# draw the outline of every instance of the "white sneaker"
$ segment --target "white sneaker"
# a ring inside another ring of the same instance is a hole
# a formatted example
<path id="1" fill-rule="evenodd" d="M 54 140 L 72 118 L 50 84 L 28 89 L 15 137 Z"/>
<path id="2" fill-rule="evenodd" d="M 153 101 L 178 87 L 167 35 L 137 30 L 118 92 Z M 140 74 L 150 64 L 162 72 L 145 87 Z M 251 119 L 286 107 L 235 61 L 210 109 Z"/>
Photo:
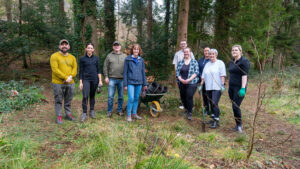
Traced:
<path id="1" fill-rule="evenodd" d="M 127 116 L 127 121 L 129 122 L 133 121 L 132 120 L 131 116 Z"/>
<path id="2" fill-rule="evenodd" d="M 184 108 L 184 106 L 178 106 L 180 107 L 178 108 L 183 110 Z"/>
<path id="3" fill-rule="evenodd" d="M 137 115 L 138 114 L 133 114 L 133 118 L 140 120 L 143 118 Z"/>

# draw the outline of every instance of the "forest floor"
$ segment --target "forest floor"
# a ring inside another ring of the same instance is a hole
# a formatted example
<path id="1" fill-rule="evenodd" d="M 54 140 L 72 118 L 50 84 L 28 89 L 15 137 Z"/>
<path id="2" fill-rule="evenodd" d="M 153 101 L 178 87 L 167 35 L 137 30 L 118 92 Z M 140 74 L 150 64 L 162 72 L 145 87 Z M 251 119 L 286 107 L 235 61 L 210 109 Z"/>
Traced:
<path id="1" fill-rule="evenodd" d="M 256 99 L 257 89 L 256 80 L 250 80 L 248 90 L 242 105 L 244 134 L 238 134 L 230 130 L 235 124 L 227 91 L 222 95 L 219 105 L 221 110 L 220 127 L 216 129 L 209 129 L 207 124 L 205 134 L 201 128 L 202 118 L 195 107 L 192 121 L 188 121 L 183 115 L 183 110 L 178 109 L 179 103 L 179 93 L 177 88 L 165 82 L 160 82 L 169 86 L 169 92 L 160 100 L 163 111 L 158 118 L 151 117 L 148 108 L 143 104 L 139 110 L 144 120 L 128 123 L 125 118 L 114 114 L 112 118 L 106 117 L 107 101 L 107 86 L 103 87 L 103 92 L 96 97 L 96 119 L 89 119 L 84 123 L 65 121 L 61 126 L 55 123 L 54 101 L 51 85 L 51 72 L 50 65 L 46 63 L 33 63 L 31 69 L 35 70 L 33 74 L 40 75 L 35 77 L 35 82 L 28 80 L 28 84 L 38 85 L 44 88 L 43 93 L 47 101 L 33 105 L 22 111 L 0 114 L 0 148 L 5 140 L 10 143 L 10 154 L 0 157 L 0 168 L 173 168 L 300 168 L 300 138 L 299 95 L 291 101 L 292 105 L 285 109 L 286 104 L 276 107 L 281 104 L 282 96 L 268 102 L 269 106 L 265 106 L 257 118 L 255 143 L 253 153 L 250 160 L 246 162 L 247 151 Z M 72 105 L 72 113 L 79 120 L 82 110 L 81 105 L 81 94 L 77 86 Z M 265 83 L 266 89 L 271 88 L 271 83 Z M 299 93 L 299 89 L 291 89 L 293 93 Z M 124 108 L 127 100 L 127 93 L 124 93 L 125 99 Z M 199 101 L 199 96 L 196 92 L 195 101 Z"/>

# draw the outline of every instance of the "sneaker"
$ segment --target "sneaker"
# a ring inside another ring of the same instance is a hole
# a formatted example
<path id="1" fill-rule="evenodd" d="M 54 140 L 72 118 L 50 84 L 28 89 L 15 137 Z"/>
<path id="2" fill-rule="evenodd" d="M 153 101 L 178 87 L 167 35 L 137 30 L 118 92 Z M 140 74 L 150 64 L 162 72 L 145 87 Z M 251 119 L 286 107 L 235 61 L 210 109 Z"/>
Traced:
<path id="1" fill-rule="evenodd" d="M 90 112 L 90 117 L 94 119 L 96 118 L 95 113 L 94 109 L 93 111 L 92 109 Z"/>
<path id="2" fill-rule="evenodd" d="M 237 131 L 240 135 L 241 134 L 243 133 L 242 128 L 242 126 L 237 126 Z"/>
<path id="3" fill-rule="evenodd" d="M 119 117 L 120 116 L 123 116 L 125 114 L 122 112 L 118 112 Z"/>
<path id="4" fill-rule="evenodd" d="M 83 113 L 81 118 L 80 122 L 84 122 L 85 121 L 87 117 L 87 113 Z"/>
<path id="5" fill-rule="evenodd" d="M 62 123 L 63 125 L 62 117 L 63 116 L 57 116 L 56 123 L 61 125 Z"/>
<path id="6" fill-rule="evenodd" d="M 68 120 L 73 121 L 75 121 L 75 119 L 72 115 L 71 112 L 70 114 L 66 114 L 65 118 Z"/>
<path id="7" fill-rule="evenodd" d="M 133 118 L 140 120 L 142 120 L 142 117 L 138 116 L 137 114 L 133 114 Z"/>
<path id="8" fill-rule="evenodd" d="M 190 120 L 192 120 L 192 116 L 190 115 L 188 115 L 187 119 Z"/>
<path id="9" fill-rule="evenodd" d="M 183 110 L 184 108 L 184 106 L 178 106 L 180 107 L 178 108 Z"/>
<path id="10" fill-rule="evenodd" d="M 112 112 L 108 112 L 107 115 L 107 117 L 111 118 L 112 116 Z"/>
<path id="11" fill-rule="evenodd" d="M 131 116 L 127 116 L 127 121 L 130 122 L 132 121 L 132 117 Z"/>

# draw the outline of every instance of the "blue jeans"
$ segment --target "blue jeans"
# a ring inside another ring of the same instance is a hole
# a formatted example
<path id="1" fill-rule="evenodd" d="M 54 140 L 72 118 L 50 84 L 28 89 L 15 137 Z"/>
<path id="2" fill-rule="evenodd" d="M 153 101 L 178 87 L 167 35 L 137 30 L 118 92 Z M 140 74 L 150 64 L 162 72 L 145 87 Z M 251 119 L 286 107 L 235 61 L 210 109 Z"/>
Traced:
<path id="1" fill-rule="evenodd" d="M 137 113 L 138 102 L 140 93 L 141 93 L 142 85 L 128 85 L 128 96 L 127 109 L 127 113 L 129 117 L 131 114 L 131 110 L 133 115 Z"/>
<path id="2" fill-rule="evenodd" d="M 118 106 L 117 110 L 118 112 L 122 112 L 123 100 L 123 92 L 124 94 L 123 85 L 123 79 L 119 79 L 111 78 L 109 80 L 108 97 L 108 112 L 112 112 L 113 108 L 114 99 L 115 91 L 115 90 L 117 86 L 118 94 Z"/>

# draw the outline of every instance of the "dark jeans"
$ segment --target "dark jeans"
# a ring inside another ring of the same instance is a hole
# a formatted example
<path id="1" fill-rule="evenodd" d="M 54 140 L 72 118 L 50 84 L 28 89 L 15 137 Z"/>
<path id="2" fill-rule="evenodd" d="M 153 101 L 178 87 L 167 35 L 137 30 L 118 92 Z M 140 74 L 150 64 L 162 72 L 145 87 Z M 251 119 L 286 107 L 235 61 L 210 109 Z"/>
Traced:
<path id="1" fill-rule="evenodd" d="M 205 83 L 204 82 L 202 89 L 202 95 L 205 109 L 208 114 L 210 112 L 209 109 L 210 111 L 209 106 L 209 102 L 207 92 L 205 87 Z"/>
<path id="2" fill-rule="evenodd" d="M 62 103 L 64 100 L 64 105 L 65 113 L 67 114 L 71 114 L 71 105 L 72 99 L 74 94 L 75 84 L 54 84 L 54 83 L 52 84 L 54 95 L 54 99 L 56 116 L 62 116 Z"/>
<path id="3" fill-rule="evenodd" d="M 191 115 L 193 107 L 193 97 L 195 92 L 197 88 L 197 84 L 185 84 L 179 83 L 180 94 L 181 100 L 185 109 L 188 111 L 188 115 Z"/>
<path id="4" fill-rule="evenodd" d="M 95 100 L 95 95 L 98 84 L 98 81 L 93 81 L 83 80 L 83 94 L 82 105 L 83 113 L 87 113 L 87 108 L 88 100 L 90 97 L 90 110 L 94 110 Z"/>
<path id="5" fill-rule="evenodd" d="M 209 97 L 209 102 L 211 107 L 212 113 L 212 118 L 215 120 L 219 121 L 220 110 L 218 106 L 218 103 L 220 99 L 221 95 L 221 91 L 219 90 L 209 90 L 208 92 L 207 90 L 208 99 Z"/>
<path id="6" fill-rule="evenodd" d="M 238 94 L 239 91 L 241 87 L 237 86 L 229 86 L 228 92 L 229 94 L 229 98 L 231 99 L 232 103 L 232 107 L 234 114 L 235 120 L 237 125 L 241 125 L 242 123 L 242 118 L 240 106 L 244 98 L 245 97 L 240 97 Z"/>

